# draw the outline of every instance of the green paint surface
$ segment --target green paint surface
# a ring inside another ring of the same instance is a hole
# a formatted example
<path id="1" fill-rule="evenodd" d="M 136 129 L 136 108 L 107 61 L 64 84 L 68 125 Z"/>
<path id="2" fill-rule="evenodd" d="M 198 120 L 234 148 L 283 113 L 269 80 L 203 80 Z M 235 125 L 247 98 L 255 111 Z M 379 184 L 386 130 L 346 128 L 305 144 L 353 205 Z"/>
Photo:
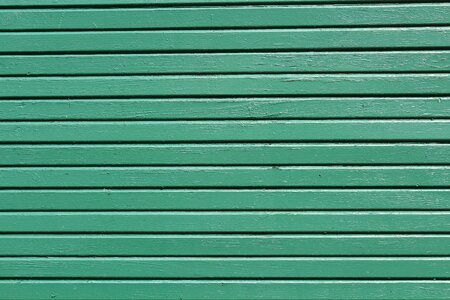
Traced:
<path id="1" fill-rule="evenodd" d="M 444 1 L 322 0 L 5 0 L 0 2 L 0 299 L 240 299 L 450 299 L 450 5 Z"/>

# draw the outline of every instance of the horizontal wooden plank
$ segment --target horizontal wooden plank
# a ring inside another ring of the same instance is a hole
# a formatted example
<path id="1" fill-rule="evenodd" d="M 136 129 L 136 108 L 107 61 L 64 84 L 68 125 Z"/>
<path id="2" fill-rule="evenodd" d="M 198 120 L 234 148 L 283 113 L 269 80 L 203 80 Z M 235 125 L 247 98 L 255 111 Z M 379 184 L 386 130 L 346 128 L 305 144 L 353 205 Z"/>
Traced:
<path id="1" fill-rule="evenodd" d="M 292 96 L 309 95 L 403 95 L 450 95 L 450 74 L 319 74 L 261 75 L 224 75 L 218 76 L 212 75 L 194 76 L 190 75 L 168 76 L 109 76 L 55 77 L 0 77 L 0 97 L 73 97 L 82 96 L 86 97 L 107 96 L 217 96 L 270 96 L 288 95 Z"/>
<path id="2" fill-rule="evenodd" d="M 3 143 L 10 142 L 121 142 L 130 141 L 134 142 L 183 141 L 314 141 L 444 141 L 450 140 L 450 121 L 446 120 L 329 120 L 312 121 L 285 120 L 281 121 L 147 121 L 125 122 L 88 121 L 82 122 L 0 122 L 0 139 Z"/>
<path id="3" fill-rule="evenodd" d="M 88 278 L 167 278 L 262 278 L 266 279 L 287 278 L 430 278 L 448 278 L 450 274 L 450 259 L 446 257 L 421 258 L 281 258 L 165 258 L 158 258 L 0 258 L 0 278 Z"/>
<path id="4" fill-rule="evenodd" d="M 173 256 L 238 256 L 319 255 L 415 255 L 450 255 L 450 235 L 304 235 L 141 235 L 98 235 L 94 234 L 86 235 L 73 234 L 67 235 L 0 235 L 0 255 L 5 256 Z"/>
<path id="5" fill-rule="evenodd" d="M 222 190 L 218 189 L 208 190 L 146 190 L 142 189 L 110 190 L 106 189 L 90 190 L 9 190 L 1 189 L 0 194 L 0 210 L 47 210 L 51 211 L 66 210 L 308 210 L 313 209 L 335 210 L 344 209 L 361 210 L 374 209 L 387 210 L 412 209 L 425 210 L 450 209 L 450 190 L 442 189 L 371 189 L 351 189 L 275 190 L 271 189 L 257 190 Z"/>
<path id="6" fill-rule="evenodd" d="M 306 299 L 310 300 L 351 299 L 355 300 L 380 299 L 386 300 L 409 299 L 418 299 L 447 300 L 450 289 L 449 281 L 435 280 L 422 280 L 418 281 L 408 280 L 372 280 L 368 281 L 360 280 L 281 280 L 265 280 L 261 281 L 251 280 L 133 280 L 0 280 L 0 287 L 2 291 L 0 298 L 9 300 L 12 298 L 20 300 L 37 299 L 50 299 L 54 297 L 68 300 L 93 298 L 103 300 L 115 298 L 126 299 L 148 299 L 148 294 L 160 299 L 219 299 L 223 300 L 228 299 L 244 300 L 249 299 Z"/>
<path id="7" fill-rule="evenodd" d="M 242 5 L 257 4 L 273 5 L 286 4 L 299 4 L 322 3 L 334 3 L 338 4 L 343 3 L 377 3 L 390 2 L 393 0 L 284 0 L 280 1 L 276 0 L 30 0 L 2 0 L 0 3 L 0 7 L 53 7 L 61 7 L 84 6 L 90 7 L 93 6 L 104 6 L 109 7 L 120 6 L 166 6 L 179 5 L 186 6 L 191 5 L 195 6 L 200 5 L 222 5 L 226 6 L 231 4 L 235 5 L 244 4 Z M 401 1 L 404 2 L 418 2 L 416 1 L 410 0 L 408 1 Z"/>
<path id="8" fill-rule="evenodd" d="M 414 27 L 404 28 L 393 27 L 389 28 L 333 28 L 297 29 L 221 30 L 181 30 L 151 31 L 57 32 L 0 32 L 0 53 L 65 52 L 107 52 L 122 51 L 127 52 L 146 51 L 151 52 L 166 51 L 170 52 L 179 51 L 247 50 L 283 50 L 290 49 L 294 50 L 321 49 L 363 49 L 410 48 L 441 48 L 450 46 L 450 27 Z"/>
<path id="9" fill-rule="evenodd" d="M 8 55 L 0 56 L 0 75 L 56 75 L 73 74 L 84 75 L 107 74 L 168 74 L 249 73 L 323 72 L 407 72 L 411 71 L 434 72 L 450 71 L 450 51 L 370 51 L 366 52 L 314 52 L 244 53 L 150 54 L 107 54 L 85 55 Z"/>
<path id="10" fill-rule="evenodd" d="M 350 98 L 346 97 L 288 98 L 278 98 L 225 98 L 163 99 L 60 99 L 52 100 L 48 99 L 38 100 L 0 100 L 0 120 L 137 120 L 212 119 L 259 119 L 310 118 L 427 118 L 432 117 L 437 118 L 450 116 L 450 97 L 399 97 L 395 98 L 383 97 L 358 97 Z"/>
<path id="11" fill-rule="evenodd" d="M 450 186 L 450 166 L 431 167 L 410 166 L 380 167 L 309 167 L 257 167 L 253 167 L 88 167 L 6 167 L 0 169 L 0 187 L 154 187 L 158 188 L 167 187 L 309 187 L 413 187 L 433 187 Z"/>
<path id="12" fill-rule="evenodd" d="M 400 233 L 423 232 L 445 233 L 450 231 L 450 212 L 370 212 L 58 212 L 0 212 L 0 233 L 100 233 L 113 232 L 134 233 L 196 233 L 200 232 L 221 233 L 235 232 L 258 233 L 272 233 L 337 232 L 341 233 L 346 232 Z"/>
<path id="13" fill-rule="evenodd" d="M 137 144 L 79 145 L 0 145 L 0 165 L 128 165 L 249 165 L 287 165 L 346 164 L 450 164 L 450 144 Z"/>
<path id="14" fill-rule="evenodd" d="M 53 9 L 41 10 L 13 10 L 9 9 L 0 11 L 1 30 L 56 30 L 79 29 L 151 29 L 184 28 L 246 28 L 294 27 L 327 26 L 376 25 L 437 25 L 450 24 L 450 5 L 444 3 L 423 4 L 349 5 L 337 6 L 333 5 L 315 6 L 279 6 L 211 7 L 152 9 L 145 8 L 137 9 L 111 9 L 57 10 Z"/>

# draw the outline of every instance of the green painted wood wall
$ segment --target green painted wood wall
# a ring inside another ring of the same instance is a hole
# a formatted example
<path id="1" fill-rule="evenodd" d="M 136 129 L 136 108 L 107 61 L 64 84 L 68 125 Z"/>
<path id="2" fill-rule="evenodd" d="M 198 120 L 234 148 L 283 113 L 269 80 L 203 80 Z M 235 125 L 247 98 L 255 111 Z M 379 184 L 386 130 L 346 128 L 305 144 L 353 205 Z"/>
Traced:
<path id="1" fill-rule="evenodd" d="M 450 3 L 443 1 L 302 0 L 0 0 L 0 299 L 441 299 L 450 299 Z"/>

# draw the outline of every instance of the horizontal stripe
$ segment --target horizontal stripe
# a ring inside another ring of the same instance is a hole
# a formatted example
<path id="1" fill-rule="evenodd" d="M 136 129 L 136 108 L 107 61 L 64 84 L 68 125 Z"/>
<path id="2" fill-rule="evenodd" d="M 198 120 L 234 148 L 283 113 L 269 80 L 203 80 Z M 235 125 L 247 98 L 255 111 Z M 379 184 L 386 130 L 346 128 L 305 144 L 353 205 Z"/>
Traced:
<path id="1" fill-rule="evenodd" d="M 269 280 L 260 281 L 240 280 L 212 280 L 204 281 L 182 280 L 170 281 L 128 280 L 124 281 L 116 280 L 91 280 L 87 281 L 79 280 L 0 280 L 0 286 L 1 290 L 0 299 L 23 299 L 50 298 L 54 294 L 60 299 L 70 300 L 92 298 L 103 300 L 114 298 L 127 299 L 148 299 L 148 295 L 162 299 L 232 299 L 240 300 L 249 299 L 306 299 L 310 300 L 327 299 L 357 299 L 361 300 L 374 299 L 431 299 L 435 300 L 448 299 L 449 287 L 449 282 L 436 280 L 404 281 L 391 280 L 387 281 L 319 280 L 308 281 L 290 280 L 277 281 Z"/>
<path id="2" fill-rule="evenodd" d="M 450 235 L 263 235 L 259 236 L 243 235 L 0 235 L 0 255 L 5 256 L 146 256 L 156 255 L 161 256 L 177 255 L 182 256 L 209 256 L 216 255 L 220 256 L 283 255 L 395 255 L 450 255 Z"/>
<path id="3" fill-rule="evenodd" d="M 0 233 L 42 233 L 99 232 L 103 233 L 112 232 L 136 233 L 201 232 L 219 233 L 226 232 L 282 233 L 311 232 L 372 232 L 376 233 L 403 232 L 450 232 L 450 212 L 58 212 L 1 212 L 0 217 Z"/>
<path id="4" fill-rule="evenodd" d="M 0 190 L 1 209 L 6 210 L 129 210 L 266 210 L 349 209 L 417 209 L 421 210 L 436 209 L 450 210 L 450 190 L 429 189 L 425 190 L 402 190 L 398 189 L 392 190 L 381 189 L 373 190 L 363 189 L 341 190 L 334 189 L 324 190 L 192 190 L 116 190 L 100 189 L 98 190 Z"/>
<path id="5" fill-rule="evenodd" d="M 274 0 L 31 0 L 2 0 L 0 7 L 60 7 L 83 6 L 127 6 L 144 5 L 149 6 L 194 5 L 231 5 L 242 4 L 246 5 L 251 4 L 261 4 L 276 5 L 282 3 L 290 4 L 327 3 L 376 3 L 389 2 L 392 0 L 284 0 L 280 1 Z"/>
<path id="6" fill-rule="evenodd" d="M 368 28 L 346 29 L 301 29 L 279 30 L 213 30 L 162 31 L 74 32 L 13 33 L 0 33 L 0 53 L 11 52 L 29 53 L 38 52 L 99 52 L 122 51 L 197 51 L 220 50 L 275 50 L 296 49 L 300 50 L 313 49 L 342 49 L 401 48 L 450 47 L 450 27 L 420 27 L 418 28 Z"/>
<path id="7" fill-rule="evenodd" d="M 270 95 L 274 96 L 287 95 L 297 96 L 302 95 L 397 95 L 443 95 L 450 94 L 450 74 L 316 74 L 312 75 L 233 75 L 211 76 L 122 76 L 62 77 L 0 77 L 0 97 L 36 97 L 89 96 L 93 97 L 102 96 L 223 96 L 246 95 L 250 96 L 261 95 Z"/>
<path id="8" fill-rule="evenodd" d="M 86 55 L 8 55 L 0 56 L 0 75 L 49 75 L 72 74 L 82 75 L 109 74 L 183 74 L 196 73 L 200 74 L 215 73 L 265 73 L 303 72 L 435 72 L 450 71 L 450 51 L 386 51 L 384 52 L 312 52 L 282 53 L 252 53 L 166 54 L 108 54 Z"/>
<path id="9" fill-rule="evenodd" d="M 170 99 L 65 99 L 51 100 L 47 99 L 39 100 L 0 100 L 0 119 L 7 120 L 118 120 L 185 119 L 249 119 L 316 118 L 410 118 L 448 117 L 450 113 L 450 98 L 446 97 L 426 98 L 411 97 L 395 98 L 375 97 L 369 98 L 338 98 L 328 97 L 326 98 L 233 98 L 226 99 L 220 98 Z"/>
<path id="10" fill-rule="evenodd" d="M 197 145 L 185 144 L 135 145 L 0 145 L 0 165 L 172 165 L 250 165 L 341 164 L 450 164 L 450 145 L 446 144 L 203 144 Z"/>
<path id="11" fill-rule="evenodd" d="M 0 122 L 0 140 L 4 142 L 88 142 L 159 141 L 348 141 L 352 140 L 367 141 L 437 141 L 450 140 L 450 121 L 445 120 L 439 121 L 392 121 L 380 120 L 376 121 L 360 120 L 311 121 L 283 121 L 181 121 L 97 122 Z"/>
<path id="12" fill-rule="evenodd" d="M 198 7 L 194 9 L 179 8 L 163 9 L 138 9 L 56 10 L 6 10 L 0 11 L 0 20 L 3 20 L 1 30 L 30 30 L 99 29 L 116 29 L 193 28 L 201 28 L 286 27 L 367 25 L 406 24 L 420 25 L 435 24 L 450 24 L 450 6 L 446 4 L 416 4 L 402 5 L 327 6 L 251 7 L 204 8 Z"/>
<path id="13" fill-rule="evenodd" d="M 0 258 L 0 278 L 19 278 L 23 277 L 46 278 L 106 278 L 212 278 L 216 277 L 225 278 L 358 278 L 444 278 L 450 277 L 450 259 L 443 257 L 435 258 Z"/>
<path id="14" fill-rule="evenodd" d="M 322 187 L 326 186 L 335 187 L 355 187 L 359 186 L 382 187 L 394 186 L 399 187 L 426 187 L 449 186 L 450 167 L 443 167 L 89 167 L 49 167 L 45 168 L 31 167 L 18 168 L 10 167 L 0 168 L 0 187 L 159 187 L 256 187 Z"/>

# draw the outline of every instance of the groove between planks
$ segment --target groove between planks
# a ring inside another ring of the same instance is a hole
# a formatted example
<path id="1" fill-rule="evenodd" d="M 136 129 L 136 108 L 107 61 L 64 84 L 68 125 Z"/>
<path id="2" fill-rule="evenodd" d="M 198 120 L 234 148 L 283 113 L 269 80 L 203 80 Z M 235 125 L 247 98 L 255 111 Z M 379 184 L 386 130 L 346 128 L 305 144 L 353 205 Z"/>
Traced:
<path id="1" fill-rule="evenodd" d="M 378 3 L 391 2 L 391 0 L 284 0 L 280 1 L 274 0 L 105 0 L 94 0 L 96 1 L 88 0 L 48 0 L 38 1 L 34 0 L 30 1 L 26 0 L 4 0 L 0 3 L 0 7 L 25 7 L 29 8 L 38 7 L 80 7 L 100 6 L 112 7 L 117 6 L 121 7 L 134 6 L 175 6 L 180 5 L 184 6 L 215 5 L 224 5 L 222 6 L 235 5 L 264 4 L 268 5 L 287 4 L 334 3 L 338 4 L 343 3 Z M 421 2 L 421 1 L 410 0 L 402 2 L 410 3 Z M 436 0 L 437 4 L 438 3 L 443 1 Z"/>

